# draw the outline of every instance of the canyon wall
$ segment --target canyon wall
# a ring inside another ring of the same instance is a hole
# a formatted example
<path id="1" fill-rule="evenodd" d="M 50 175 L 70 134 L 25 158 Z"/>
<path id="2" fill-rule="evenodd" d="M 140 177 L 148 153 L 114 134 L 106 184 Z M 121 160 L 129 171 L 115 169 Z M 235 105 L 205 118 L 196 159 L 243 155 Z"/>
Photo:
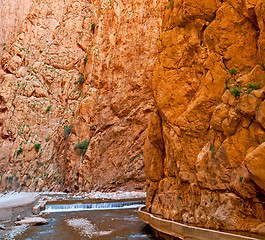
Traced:
<path id="1" fill-rule="evenodd" d="M 126 190 L 145 189 L 145 179 L 143 155 L 143 147 L 149 117 L 154 108 L 151 87 L 151 75 L 157 52 L 156 42 L 160 31 L 166 1 L 138 1 L 80 0 L 76 1 L 68 0 L 37 0 L 27 3 L 28 14 L 24 17 L 19 14 L 20 8 L 12 9 L 19 19 L 11 18 L 6 32 L 1 32 L 1 39 L 9 39 L 1 50 L 0 95 L 0 190 L 26 190 L 35 191 L 48 190 L 55 191 Z M 13 1 L 0 2 L 7 9 Z M 21 27 L 17 33 L 17 22 L 21 22 Z M 7 21 L 5 16 L 1 16 L 3 21 Z M 22 9 L 24 3 L 20 1 Z M 9 26 L 16 26 L 15 30 Z"/>
<path id="2" fill-rule="evenodd" d="M 1 25 L 0 34 L 0 60 L 3 53 L 3 52 L 9 45 L 12 41 L 19 33 L 22 22 L 27 14 L 29 13 L 29 11 L 31 4 L 32 0 L 12 0 L 14 1 L 6 0 L 1 0 L 0 3 L 0 27 Z"/>
<path id="3" fill-rule="evenodd" d="M 264 199 L 265 193 L 264 174 L 265 156 L 265 83 L 264 26 L 265 0 L 217 0 L 196 2 L 191 0 L 161 1 L 92 0 L 22 1 L 3 0 L 0 4 L 2 30 L 0 34 L 1 59 L 0 82 L 0 191 L 11 190 L 49 191 L 134 190 L 143 190 L 147 180 L 147 211 L 169 219 L 216 229 L 258 231 L 265 221 Z"/>
<path id="4" fill-rule="evenodd" d="M 165 218 L 215 229 L 258 231 L 265 220 L 265 174 L 264 170 L 265 162 L 265 50 L 264 46 L 265 38 L 264 32 L 265 0 L 243 0 L 207 1 L 177 0 L 170 2 L 166 9 L 162 27 L 163 31 L 159 38 L 158 44 L 159 54 L 154 69 L 154 76 L 152 80 L 152 86 L 155 103 L 155 110 L 149 123 L 148 134 L 145 144 L 145 163 L 147 178 L 147 210 L 152 213 L 161 215 Z"/>

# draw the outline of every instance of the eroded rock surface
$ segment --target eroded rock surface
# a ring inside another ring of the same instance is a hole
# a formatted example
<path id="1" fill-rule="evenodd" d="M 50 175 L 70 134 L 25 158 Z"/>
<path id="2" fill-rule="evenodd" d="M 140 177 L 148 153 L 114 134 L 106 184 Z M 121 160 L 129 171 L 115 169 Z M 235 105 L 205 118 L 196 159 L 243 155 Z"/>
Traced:
<path id="1" fill-rule="evenodd" d="M 264 143 L 265 138 L 264 113 L 265 85 L 264 50 L 264 27 L 265 1 L 244 1 L 238 0 L 216 1 L 170 1 L 166 9 L 163 24 L 163 31 L 158 40 L 159 55 L 154 68 L 154 76 L 152 82 L 156 110 L 149 124 L 148 135 L 145 145 L 145 160 L 147 175 L 147 208 L 149 212 L 162 215 L 164 218 L 216 229 L 237 230 L 250 231 L 265 221 L 264 196 L 265 191 L 264 180 Z"/>
<path id="2" fill-rule="evenodd" d="M 153 101 L 151 91 L 151 75 L 157 52 L 156 43 L 160 30 L 166 0 L 160 1 L 114 1 L 102 0 L 54 1 L 48 0 L 42 1 L 36 0 L 30 5 L 29 13 L 22 22 L 20 30 L 16 36 L 4 50 L 1 59 L 0 82 L 0 189 L 5 190 L 13 189 L 34 191 L 39 190 L 67 191 L 92 190 L 129 190 L 145 188 L 145 178 L 143 156 L 143 146 L 149 116 L 153 109 Z"/>

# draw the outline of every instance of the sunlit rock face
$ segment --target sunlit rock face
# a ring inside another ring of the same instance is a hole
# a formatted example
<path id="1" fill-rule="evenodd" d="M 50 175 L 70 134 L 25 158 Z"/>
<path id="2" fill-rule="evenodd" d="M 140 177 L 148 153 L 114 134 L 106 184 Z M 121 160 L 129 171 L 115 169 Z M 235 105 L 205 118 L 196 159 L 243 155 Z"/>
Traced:
<path id="1" fill-rule="evenodd" d="M 265 131 L 265 66 L 264 29 L 265 1 L 235 0 L 220 1 L 216 0 L 206 1 L 177 0 L 169 3 L 166 9 L 158 44 L 159 54 L 154 69 L 154 76 L 152 80 L 152 87 L 155 103 L 155 110 L 149 124 L 147 138 L 145 142 L 145 162 L 147 181 L 147 208 L 149 212 L 162 215 L 166 219 L 177 220 L 209 228 L 220 229 L 249 231 L 265 221 L 264 199 L 265 195 L 264 170 L 265 158 L 264 151 Z"/>
<path id="2" fill-rule="evenodd" d="M 0 190 L 28 190 L 32 191 L 47 190 L 59 191 L 120 190 L 145 189 L 145 179 L 143 155 L 143 148 L 147 127 L 148 119 L 154 107 L 151 88 L 152 69 L 158 52 L 156 45 L 167 0 L 159 1 L 125 1 L 92 1 L 84 0 L 72 1 L 68 0 L 16 1 L 17 7 L 13 8 L 14 1 L 1 1 L 1 12 L 13 13 L 10 19 L 5 15 L 1 21 L 7 23 L 1 33 L 0 110 Z"/>
<path id="3" fill-rule="evenodd" d="M 1 56 L 3 52 L 3 51 L 13 40 L 19 33 L 22 21 L 23 21 L 25 17 L 29 12 L 32 0 L 1 0 L 0 3 L 0 23 L 1 27 L 0 32 L 0 54 Z"/>

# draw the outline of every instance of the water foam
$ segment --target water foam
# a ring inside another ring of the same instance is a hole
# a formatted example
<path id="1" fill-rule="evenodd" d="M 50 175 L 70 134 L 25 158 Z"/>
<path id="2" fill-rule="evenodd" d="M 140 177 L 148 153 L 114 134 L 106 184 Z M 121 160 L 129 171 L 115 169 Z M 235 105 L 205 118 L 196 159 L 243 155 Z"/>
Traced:
<path id="1" fill-rule="evenodd" d="M 77 211 L 106 210 L 128 209 L 143 207 L 145 205 L 145 201 L 130 201 L 128 202 L 118 202 L 102 203 L 98 203 L 88 204 L 84 203 L 66 204 L 59 204 L 47 205 L 45 206 L 45 210 L 41 212 L 51 213 L 60 212 L 70 212 Z"/>

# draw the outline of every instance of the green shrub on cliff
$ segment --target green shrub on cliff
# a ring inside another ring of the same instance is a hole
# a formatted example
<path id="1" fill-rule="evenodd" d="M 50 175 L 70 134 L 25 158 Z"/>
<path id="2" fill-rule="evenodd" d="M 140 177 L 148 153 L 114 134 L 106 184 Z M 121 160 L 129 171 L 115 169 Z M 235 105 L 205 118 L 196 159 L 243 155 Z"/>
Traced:
<path id="1" fill-rule="evenodd" d="M 70 135 L 72 127 L 71 125 L 68 125 L 63 127 L 64 131 L 64 138 L 66 138 Z"/>
<path id="2" fill-rule="evenodd" d="M 214 158 L 216 154 L 214 145 L 211 145 L 210 148 L 212 158 L 213 156 Z"/>
<path id="3" fill-rule="evenodd" d="M 232 93 L 234 97 L 239 97 L 241 95 L 241 91 L 240 88 L 236 87 L 235 87 L 231 90 L 231 94 Z"/>
<path id="4" fill-rule="evenodd" d="M 263 70 L 264 71 L 265 71 L 265 67 L 262 61 L 260 64 Z"/>
<path id="5" fill-rule="evenodd" d="M 167 8 L 169 9 L 170 8 L 174 6 L 174 0 L 170 1 L 170 2 Z"/>
<path id="6" fill-rule="evenodd" d="M 35 144 L 35 150 L 38 152 L 40 148 L 41 144 L 39 143 L 40 144 Z"/>
<path id="7" fill-rule="evenodd" d="M 78 80 L 79 81 L 74 82 L 75 85 L 80 84 L 78 85 L 82 85 L 84 82 L 84 76 L 82 72 L 81 75 Z"/>
<path id="8" fill-rule="evenodd" d="M 228 70 L 230 74 L 235 75 L 237 74 L 237 70 L 234 68 Z"/>
<path id="9" fill-rule="evenodd" d="M 93 33 L 94 35 L 96 24 L 94 23 L 92 24 L 91 25 L 91 30 Z"/>
<path id="10" fill-rule="evenodd" d="M 48 106 L 45 112 L 48 113 L 50 111 L 51 107 L 52 106 Z"/>
<path id="11" fill-rule="evenodd" d="M 19 150 L 17 150 L 17 156 L 21 153 L 23 152 L 23 148 L 20 146 Z"/>
<path id="12" fill-rule="evenodd" d="M 89 140 L 85 140 L 85 141 L 80 142 L 76 144 L 74 148 L 78 153 L 80 155 L 84 155 L 88 147 L 90 142 Z"/>
<path id="13" fill-rule="evenodd" d="M 84 65 L 86 65 L 88 59 L 88 55 L 86 55 L 86 57 L 84 59 Z"/>
<path id="14" fill-rule="evenodd" d="M 251 84 L 253 83 L 248 84 L 247 94 L 248 92 L 248 94 L 252 92 L 251 91 L 259 89 L 261 87 L 261 83 L 260 82 L 258 83 L 254 84 L 256 83 Z"/>

